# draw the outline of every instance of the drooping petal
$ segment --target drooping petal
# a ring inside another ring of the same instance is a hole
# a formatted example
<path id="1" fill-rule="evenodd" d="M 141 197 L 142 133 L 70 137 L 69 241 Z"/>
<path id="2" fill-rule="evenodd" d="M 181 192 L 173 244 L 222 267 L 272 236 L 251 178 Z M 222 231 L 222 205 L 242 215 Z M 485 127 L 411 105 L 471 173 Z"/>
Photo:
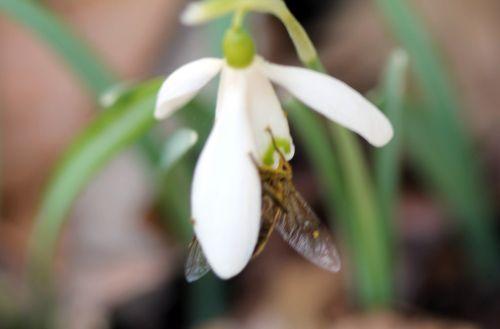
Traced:
<path id="1" fill-rule="evenodd" d="M 341 81 L 327 75 L 303 68 L 277 65 L 263 61 L 261 66 L 265 74 L 274 82 L 283 87 L 305 104 L 332 120 L 359 134 L 374 146 L 382 146 L 389 142 L 393 135 L 392 125 L 383 113 L 356 91 Z"/>
<path id="2" fill-rule="evenodd" d="M 197 93 L 202 88 L 220 72 L 223 62 L 221 59 L 211 58 L 204 58 L 187 64 L 174 71 L 164 82 L 159 92 L 156 105 L 155 116 L 158 119 L 166 118 L 176 110 L 180 108 L 190 101 Z"/>
<path id="3" fill-rule="evenodd" d="M 271 135 L 267 130 L 270 129 L 277 145 L 288 160 L 292 158 L 294 154 L 294 148 L 293 141 L 290 134 L 288 122 L 275 92 L 268 78 L 262 74 L 258 66 L 261 59 L 256 59 L 256 62 L 247 70 L 248 88 L 249 115 L 251 120 L 260 160 L 261 159 L 266 165 L 277 164 L 279 159 L 272 142 Z"/>
<path id="4" fill-rule="evenodd" d="M 224 68 L 218 97 L 216 122 L 198 161 L 194 177 L 191 200 L 195 233 L 211 267 L 218 276 L 225 279 L 235 276 L 242 270 L 251 258 L 257 241 L 260 226 L 261 192 L 260 180 L 257 169 L 251 159 L 250 154 L 255 152 L 255 145 L 248 117 L 246 91 L 247 85 L 245 75 L 230 68 Z"/>

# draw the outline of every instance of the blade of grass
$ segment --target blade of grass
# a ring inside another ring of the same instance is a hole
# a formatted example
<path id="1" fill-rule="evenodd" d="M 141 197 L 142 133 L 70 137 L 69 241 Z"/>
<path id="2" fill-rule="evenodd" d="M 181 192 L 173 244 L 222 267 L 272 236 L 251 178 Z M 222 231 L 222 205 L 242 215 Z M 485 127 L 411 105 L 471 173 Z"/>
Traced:
<path id="1" fill-rule="evenodd" d="M 41 5 L 31 1 L 21 0 L 0 0 L 0 10 L 9 15 L 20 23 L 25 25 L 31 29 L 51 46 L 55 51 L 59 53 L 70 66 L 87 85 L 101 101 L 102 105 L 112 105 L 112 108 L 121 106 L 113 104 L 119 99 L 124 100 L 120 97 L 130 92 L 131 84 L 117 84 L 113 73 L 107 69 L 85 43 L 81 42 L 76 36 L 71 33 L 69 28 L 63 23 L 52 13 Z M 155 165 L 158 161 L 161 154 L 157 141 L 150 135 L 146 135 L 139 140 L 141 150 L 150 165 Z"/>
<path id="2" fill-rule="evenodd" d="M 190 176 L 186 162 L 182 160 L 195 145 L 198 139 L 198 135 L 194 130 L 186 129 L 180 129 L 171 134 L 167 139 L 164 145 L 162 155 L 160 159 L 158 178 L 157 181 L 161 183 L 157 188 L 161 209 L 164 215 L 163 217 L 167 220 L 166 224 L 179 240 L 187 243 L 192 236 L 192 226 L 189 220 L 189 198 Z"/>
<path id="3" fill-rule="evenodd" d="M 183 156 L 187 154 L 190 149 L 197 143 L 198 139 L 198 135 L 195 130 L 185 129 L 179 129 L 170 135 L 166 140 L 164 144 L 161 156 L 159 165 L 159 169 L 163 172 L 169 172 L 172 168 Z"/>
<path id="4" fill-rule="evenodd" d="M 181 122 L 197 133 L 197 142 L 187 154 L 183 154 L 183 158 L 175 162 L 172 166 L 162 170 L 162 162 L 160 159 L 160 168 L 158 180 L 162 186 L 158 186 L 158 195 L 160 206 L 165 216 L 175 216 L 175 223 L 180 223 L 183 233 L 179 236 L 183 242 L 188 243 L 192 236 L 192 228 L 189 220 L 190 216 L 189 201 L 191 182 L 191 174 L 194 170 L 195 156 L 199 154 L 209 133 L 213 120 L 213 114 L 199 100 L 195 99 L 188 104 L 185 108 L 180 111 L 178 117 Z M 167 160 L 163 157 L 163 161 Z M 170 148 L 174 147 L 172 144 Z"/>
<path id="5" fill-rule="evenodd" d="M 16 297 L 12 292 L 12 288 L 8 279 L 2 274 L 0 274 L 0 322 L 10 328 L 15 328 L 14 325 L 19 321 L 20 315 L 20 307 L 19 302 Z"/>
<path id="6" fill-rule="evenodd" d="M 74 35 L 69 27 L 60 20 L 57 16 L 40 4 L 34 1 L 24 0 L 0 0 L 0 10 L 18 22 L 29 28 L 57 52 L 66 62 L 69 66 L 86 85 L 89 90 L 97 97 L 104 95 L 109 93 L 110 88 L 115 89 L 118 84 L 114 73 L 105 65 L 98 58 L 90 48 L 90 47 Z M 152 161 L 159 151 L 155 147 L 155 141 L 149 136 L 145 136 L 140 142 L 143 154 Z"/>
<path id="7" fill-rule="evenodd" d="M 374 167 L 377 192 L 382 215 L 385 225 L 384 233 L 387 232 L 387 245 L 391 247 L 390 250 L 394 250 L 394 241 L 395 235 L 393 231 L 394 213 L 397 202 L 397 191 L 399 183 L 400 174 L 399 170 L 400 166 L 400 161 L 402 140 L 402 121 L 405 91 L 406 91 L 406 80 L 408 65 L 408 57 L 405 51 L 398 49 L 392 53 L 390 58 L 381 84 L 383 103 L 381 107 L 391 122 L 395 132 L 395 136 L 391 142 L 383 148 L 375 151 Z"/>
<path id="8" fill-rule="evenodd" d="M 348 230 L 349 246 L 354 256 L 355 270 L 357 278 L 357 292 L 361 302 L 367 309 L 380 306 L 389 306 L 393 298 L 392 279 L 392 271 L 388 259 L 390 255 L 384 239 L 384 233 L 380 232 L 385 227 L 381 222 L 381 213 L 374 194 L 372 179 L 358 142 L 350 132 L 335 124 L 331 124 L 329 131 L 330 136 L 336 144 L 334 152 L 338 165 L 329 169 L 341 172 L 342 184 L 329 179 L 327 184 L 335 184 L 330 187 L 330 191 L 336 191 L 342 186 L 342 193 L 337 192 L 344 204 L 341 208 L 342 215 L 346 216 L 345 222 L 350 224 L 345 226 Z M 277 15 L 290 32 L 294 31 L 299 33 L 290 33 L 302 63 L 308 68 L 319 72 L 326 73 L 325 69 L 317 55 L 317 51 L 303 28 L 283 2 L 279 2 L 280 6 Z M 304 126 L 303 121 L 296 120 L 299 130 L 303 131 L 306 136 L 322 129 L 313 119 L 306 122 L 310 127 Z M 324 150 L 317 150 L 313 153 L 327 152 L 326 146 Z M 312 147 L 318 147 L 312 143 Z"/>
<path id="9" fill-rule="evenodd" d="M 347 131 L 336 128 L 332 131 L 340 145 L 341 153 L 337 150 L 333 152 L 328 133 L 317 117 L 303 105 L 296 101 L 291 101 L 286 106 L 291 120 L 305 146 L 307 154 L 324 186 L 325 194 L 325 202 L 331 219 L 335 218 L 341 221 L 342 229 L 355 265 L 356 287 L 359 299 L 365 307 L 372 307 L 386 305 L 392 300 L 392 294 L 391 273 L 388 267 L 388 258 L 389 254 L 383 238 L 384 232 L 380 231 L 380 224 L 379 213 L 374 200 L 369 176 L 366 166 L 362 164 L 361 151 L 352 136 L 347 135 Z"/>
<path id="10" fill-rule="evenodd" d="M 3 183 L 4 175 L 4 161 L 3 150 L 3 146 L 0 146 L 0 184 Z M 2 190 L 0 193 L 0 214 L 2 214 L 2 218 L 3 217 L 5 213 L 4 206 L 4 193 Z M 0 140 L 0 145 L 4 145 L 3 135 L 1 135 Z M 0 111 L 2 111 L 3 105 L 4 104 L 0 104 Z M 5 124 L 1 121 L 0 120 L 0 124 L 2 124 L 1 129 L 5 126 L 2 125 Z"/>
<path id="11" fill-rule="evenodd" d="M 0 0 L 0 10 L 31 29 L 51 46 L 55 51 L 59 53 L 70 66 L 86 84 L 90 91 L 99 96 L 107 91 L 112 86 L 117 83 L 113 73 L 105 66 L 101 62 L 89 48 L 73 34 L 67 26 L 48 10 L 41 5 L 27 0 Z M 74 178 L 75 189 L 72 195 L 63 196 L 62 203 L 59 208 L 55 205 L 51 206 L 50 203 L 54 203 L 58 192 L 64 190 L 63 181 L 52 181 L 42 206 L 43 213 L 39 216 L 35 230 L 35 241 L 31 251 L 33 263 L 30 267 L 43 268 L 40 277 L 49 276 L 51 254 L 62 223 L 64 219 L 64 214 L 70 206 L 69 202 L 76 194 L 78 189 L 84 186 L 86 180 L 82 178 Z M 161 155 L 157 141 L 150 135 L 145 135 L 139 142 L 142 152 L 149 164 L 154 166 L 158 161 Z M 180 163 L 175 170 L 182 170 L 175 175 L 178 186 L 184 186 L 186 192 L 189 188 L 189 175 Z M 200 122 L 199 117 L 206 117 L 201 112 L 187 120 L 195 126 L 202 127 L 206 122 Z M 205 307 L 204 315 L 209 314 L 213 316 L 220 313 L 221 307 Z M 160 196 L 163 204 L 172 203 L 170 193 L 166 193 Z M 208 290 L 220 292 L 220 284 L 207 283 Z M 127 91 L 128 87 L 124 86 L 126 90 L 121 90 L 106 101 L 113 103 L 121 92 Z M 185 219 L 186 210 L 185 206 L 183 211 L 175 211 L 177 218 Z M 223 301 L 213 297 L 212 300 L 214 305 L 224 305 Z M 208 135 L 208 128 L 200 128 L 204 135 Z M 54 179 L 60 179 L 56 172 Z M 140 117 L 146 121 L 146 117 Z M 185 198 L 187 201 L 187 192 Z M 50 219 L 51 215 L 55 216 Z M 48 208 L 52 208 L 49 212 Z"/>
<path id="12" fill-rule="evenodd" d="M 388 0 L 377 0 L 377 4 L 392 28 L 394 33 L 411 57 L 415 75 L 423 92 L 424 108 L 418 109 L 418 113 L 411 113 L 412 117 L 408 119 L 409 145 L 408 150 L 422 174 L 440 194 L 460 221 L 464 233 L 466 246 L 469 251 L 472 263 L 482 277 L 491 277 L 492 273 L 500 273 L 497 260 L 499 256 L 499 246 L 493 234 L 494 210 L 482 170 L 473 151 L 471 141 L 460 118 L 460 108 L 458 98 L 440 57 L 434 46 L 431 38 L 406 1 Z"/>
<path id="13" fill-rule="evenodd" d="M 343 192 L 349 224 L 347 228 L 351 231 L 347 234 L 350 238 L 349 242 L 354 258 L 354 262 L 356 269 L 358 297 L 365 308 L 388 307 L 393 300 L 393 275 L 389 260 L 390 256 L 389 247 L 385 243 L 385 234 L 380 212 L 374 192 L 372 178 L 361 150 L 360 144 L 351 132 L 336 124 L 330 124 L 330 134 L 336 145 L 334 151 L 338 160 L 338 168 L 343 178 Z M 309 63 L 303 63 L 308 67 L 319 72 L 326 73 L 321 61 L 317 59 Z"/>
<path id="14" fill-rule="evenodd" d="M 457 113 L 460 108 L 456 100 L 458 99 L 446 72 L 442 61 L 436 51 L 431 38 L 425 30 L 422 24 L 409 6 L 407 1 L 387 0 L 377 0 L 376 3 L 392 28 L 392 31 L 401 43 L 412 59 L 412 65 L 416 76 L 424 93 L 426 100 L 432 107 L 433 116 L 439 120 L 436 125 L 447 129 L 454 130 L 455 137 L 459 138 L 458 142 L 463 142 L 464 134 L 458 129 L 461 125 Z M 441 109 L 436 111 L 433 109 Z"/>
<path id="15" fill-rule="evenodd" d="M 358 278 L 359 292 L 363 306 L 367 308 L 388 307 L 393 300 L 393 276 L 390 259 L 391 254 L 390 247 L 387 245 L 385 227 L 375 193 L 372 178 L 360 145 L 354 135 L 345 129 L 335 124 L 330 125 L 332 138 L 335 140 L 341 173 L 345 182 L 345 196 L 348 201 L 352 231 L 349 236 L 352 236 L 351 247 L 355 256 L 356 274 Z"/>
<path id="16" fill-rule="evenodd" d="M 304 145 L 307 158 L 310 160 L 318 176 L 321 177 L 320 183 L 324 191 L 323 195 L 324 203 L 327 207 L 330 219 L 336 218 L 338 213 L 341 220 L 346 220 L 345 211 L 346 204 L 344 200 L 342 178 L 339 173 L 337 160 L 332 152 L 324 151 L 332 148 L 328 133 L 319 118 L 301 103 L 295 100 L 287 103 L 285 107 L 295 129 L 298 134 L 301 141 Z"/>
<path id="17" fill-rule="evenodd" d="M 24 0 L 0 0 L 0 10 L 17 21 L 30 29 L 50 46 L 56 52 L 64 59 L 69 66 L 86 85 L 89 90 L 98 98 L 102 98 L 105 102 L 112 103 L 121 92 L 125 92 L 130 84 L 118 84 L 115 75 L 98 57 L 85 42 L 81 41 L 77 36 L 72 33 L 70 28 L 55 15 L 42 5 L 34 1 Z M 140 140 L 143 155 L 150 161 L 155 161 L 155 157 L 160 153 L 156 147 L 156 143 L 149 135 Z"/>
<path id="18" fill-rule="evenodd" d="M 356 265 L 356 273 L 369 273 L 361 269 L 363 264 L 358 255 L 358 249 L 359 243 L 356 239 L 358 235 L 356 234 L 357 228 L 350 212 L 350 204 L 345 192 L 346 190 L 344 178 L 341 174 L 339 161 L 337 155 L 333 150 L 328 131 L 320 118 L 304 105 L 296 100 L 291 100 L 285 106 L 286 110 L 294 128 L 298 135 L 304 147 L 306 156 L 310 160 L 316 174 L 320 178 L 319 182 L 323 191 L 321 194 L 328 214 L 328 218 L 331 226 L 335 226 L 336 223 L 340 223 L 340 230 L 342 234 L 342 238 L 347 244 L 350 255 Z M 357 292 L 361 300 L 364 300 L 364 292 L 359 289 L 359 285 L 355 284 Z M 367 280 L 357 278 L 356 283 Z"/>
<path id="19" fill-rule="evenodd" d="M 70 66 L 84 81 L 89 89 L 97 94 L 103 93 L 108 88 L 116 82 L 115 76 L 106 66 L 101 63 L 85 44 L 73 35 L 68 27 L 63 23 L 53 14 L 35 1 L 23 0 L 0 0 L 0 10 L 31 29 L 35 33 L 49 44 L 67 61 Z"/>
<path id="20" fill-rule="evenodd" d="M 412 150 L 410 154 L 414 160 L 427 187 L 450 207 L 450 212 L 456 216 L 462 228 L 465 244 L 471 265 L 470 271 L 477 274 L 482 281 L 486 284 L 494 278 L 498 280 L 500 272 L 498 262 L 498 242 L 495 237 L 494 216 L 488 191 L 478 188 L 476 181 L 470 181 L 475 178 L 470 172 L 466 172 L 466 166 L 460 168 L 460 164 L 449 158 L 438 155 L 433 146 L 436 139 L 436 133 L 429 129 L 427 124 L 428 119 L 417 110 L 407 112 L 405 126 L 408 141 Z M 421 131 L 426 131 L 425 135 Z"/>
<path id="21" fill-rule="evenodd" d="M 30 251 L 30 273 L 35 281 L 41 283 L 41 287 L 50 281 L 50 271 L 55 247 L 67 214 L 77 195 L 86 185 L 92 176 L 115 155 L 134 142 L 152 128 L 156 122 L 153 116 L 154 104 L 161 81 L 157 80 L 152 80 L 127 93 L 109 109 L 101 114 L 94 123 L 90 125 L 71 147 L 59 164 L 46 189 L 35 224 Z"/>
<path id="22" fill-rule="evenodd" d="M 364 259 L 359 247 L 363 244 L 358 233 L 359 227 L 355 224 L 359 221 L 353 220 L 353 215 L 351 211 L 352 206 L 349 198 L 346 194 L 345 178 L 341 173 L 338 154 L 334 153 L 328 132 L 323 124 L 317 116 L 309 109 L 304 105 L 295 100 L 287 103 L 286 108 L 293 125 L 301 140 L 304 145 L 306 154 L 311 161 L 317 176 L 321 178 L 320 182 L 323 186 L 323 200 L 328 212 L 330 221 L 333 226 L 336 222 L 340 222 L 341 230 L 344 236 L 343 239 L 348 245 L 348 249 L 355 264 L 355 272 L 357 276 L 355 286 L 359 299 L 364 301 L 368 299 L 368 294 L 365 289 L 366 284 L 361 284 L 361 282 L 369 282 L 370 271 L 364 270 L 367 263 Z"/>

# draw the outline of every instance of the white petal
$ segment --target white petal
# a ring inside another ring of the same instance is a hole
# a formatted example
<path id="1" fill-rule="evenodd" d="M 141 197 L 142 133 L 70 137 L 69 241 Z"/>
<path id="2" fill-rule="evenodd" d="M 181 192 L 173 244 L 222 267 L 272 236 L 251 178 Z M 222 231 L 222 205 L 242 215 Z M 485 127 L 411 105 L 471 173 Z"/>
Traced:
<path id="1" fill-rule="evenodd" d="M 195 171 L 192 194 L 192 211 L 195 233 L 211 267 L 218 276 L 225 279 L 235 276 L 243 269 L 251 258 L 257 241 L 260 226 L 261 194 L 260 180 L 257 169 L 251 160 L 250 153 L 254 152 L 255 146 L 248 116 L 246 98 L 246 77 L 237 70 L 224 68 L 221 81 L 220 91 L 217 103 L 217 115 L 215 125 L 201 154 Z"/>
<path id="2" fill-rule="evenodd" d="M 383 113 L 356 91 L 344 83 L 334 78 L 327 75 L 303 68 L 284 66 L 263 62 L 262 67 L 266 75 L 274 82 L 280 85 L 286 89 L 305 104 L 332 120 L 350 129 L 363 137 L 374 146 L 382 146 L 389 142 L 393 135 L 393 129 L 391 124 Z"/>
<path id="3" fill-rule="evenodd" d="M 158 119 L 166 118 L 176 110 L 180 108 L 190 101 L 197 93 L 204 86 L 218 74 L 221 69 L 223 60 L 214 58 L 205 58 L 187 64 L 174 71 L 164 82 L 159 92 L 156 105 L 155 116 Z"/>
<path id="4" fill-rule="evenodd" d="M 248 91 L 249 113 L 257 146 L 257 151 L 259 155 L 259 159 L 263 159 L 269 151 L 273 152 L 273 146 L 271 136 L 267 130 L 269 127 L 278 144 L 288 161 L 294 154 L 294 148 L 293 141 L 290 134 L 288 122 L 273 88 L 268 78 L 264 76 L 259 68 L 261 60 L 257 60 L 254 64 L 248 71 L 248 81 L 249 87 Z M 288 150 L 282 147 L 280 141 L 286 141 L 290 146 Z M 274 165 L 278 163 L 278 155 L 274 151 Z"/>

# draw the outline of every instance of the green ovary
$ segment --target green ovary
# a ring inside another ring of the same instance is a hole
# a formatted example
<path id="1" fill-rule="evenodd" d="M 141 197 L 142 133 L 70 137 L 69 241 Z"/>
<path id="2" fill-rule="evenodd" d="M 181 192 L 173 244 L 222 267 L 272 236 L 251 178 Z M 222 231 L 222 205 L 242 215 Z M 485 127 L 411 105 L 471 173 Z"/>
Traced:
<path id="1" fill-rule="evenodd" d="M 247 67 L 252 63 L 255 56 L 255 46 L 253 41 L 250 35 L 245 31 L 241 28 L 230 28 L 225 34 L 223 41 L 223 52 L 227 62 L 232 67 L 241 69 Z"/>

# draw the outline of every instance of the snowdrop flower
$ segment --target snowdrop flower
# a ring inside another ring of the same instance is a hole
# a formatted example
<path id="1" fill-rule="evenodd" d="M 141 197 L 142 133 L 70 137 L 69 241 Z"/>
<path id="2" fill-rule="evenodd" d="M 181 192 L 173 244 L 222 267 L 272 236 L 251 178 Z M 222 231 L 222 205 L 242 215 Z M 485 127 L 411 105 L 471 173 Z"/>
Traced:
<path id="1" fill-rule="evenodd" d="M 217 75 L 221 74 L 213 129 L 200 156 L 195 170 L 191 198 L 192 215 L 195 233 L 211 267 L 218 276 L 225 279 L 235 276 L 244 268 L 251 258 L 258 239 L 261 211 L 261 185 L 258 171 L 251 159 L 251 155 L 263 164 L 270 165 L 277 164 L 277 156 L 266 128 L 270 128 L 288 160 L 294 155 L 294 147 L 286 117 L 271 83 L 283 88 L 312 109 L 329 119 L 357 133 L 374 146 L 383 146 L 392 138 L 393 132 L 390 122 L 378 109 L 357 92 L 342 82 L 330 76 L 303 68 L 271 64 L 255 54 L 254 43 L 248 34 L 241 29 L 232 28 L 228 31 L 224 39 L 224 59 L 206 58 L 194 61 L 179 68 L 167 78 L 160 90 L 157 101 L 155 117 L 162 120 L 187 103 L 210 81 Z"/>

